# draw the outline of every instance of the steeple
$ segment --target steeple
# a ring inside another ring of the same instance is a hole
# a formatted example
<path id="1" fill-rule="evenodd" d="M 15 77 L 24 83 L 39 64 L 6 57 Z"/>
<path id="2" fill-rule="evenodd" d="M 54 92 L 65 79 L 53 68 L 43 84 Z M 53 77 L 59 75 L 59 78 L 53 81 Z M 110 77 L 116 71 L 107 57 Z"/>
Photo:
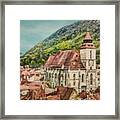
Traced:
<path id="1" fill-rule="evenodd" d="M 90 33 L 91 32 L 86 32 L 85 39 L 91 40 L 92 39 Z"/>
<path id="2" fill-rule="evenodd" d="M 96 68 L 96 48 L 92 41 L 92 38 L 90 32 L 86 32 L 82 45 L 80 47 L 80 51 L 81 61 L 87 70 L 97 69 Z"/>
<path id="3" fill-rule="evenodd" d="M 84 39 L 84 43 L 92 43 L 92 38 L 90 34 L 90 32 L 86 32 L 85 38 Z"/>
<path id="4" fill-rule="evenodd" d="M 86 48 L 90 49 L 94 49 L 95 47 L 93 43 L 92 42 L 92 38 L 90 32 L 86 32 L 85 37 L 83 41 L 83 43 L 80 48 L 83 49 L 88 49 Z"/>

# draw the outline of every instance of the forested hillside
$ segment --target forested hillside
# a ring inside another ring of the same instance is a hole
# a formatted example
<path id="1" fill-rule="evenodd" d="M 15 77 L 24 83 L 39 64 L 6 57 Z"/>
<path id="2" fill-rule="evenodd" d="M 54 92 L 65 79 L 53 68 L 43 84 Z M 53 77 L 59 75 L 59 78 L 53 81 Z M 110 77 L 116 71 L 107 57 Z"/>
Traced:
<path id="1" fill-rule="evenodd" d="M 32 67 L 38 67 L 44 64 L 50 55 L 54 54 L 59 51 L 62 50 L 75 49 L 79 50 L 84 38 L 86 31 L 88 31 L 90 32 L 92 36 L 93 42 L 95 45 L 97 49 L 97 64 L 101 63 L 100 62 L 100 55 L 99 57 L 100 51 L 100 21 L 96 20 L 83 20 L 85 21 L 80 21 L 76 22 L 73 24 L 65 26 L 58 30 L 47 38 L 45 39 L 41 42 L 36 45 L 28 51 L 22 56 L 21 55 L 20 64 L 23 65 L 30 65 Z"/>

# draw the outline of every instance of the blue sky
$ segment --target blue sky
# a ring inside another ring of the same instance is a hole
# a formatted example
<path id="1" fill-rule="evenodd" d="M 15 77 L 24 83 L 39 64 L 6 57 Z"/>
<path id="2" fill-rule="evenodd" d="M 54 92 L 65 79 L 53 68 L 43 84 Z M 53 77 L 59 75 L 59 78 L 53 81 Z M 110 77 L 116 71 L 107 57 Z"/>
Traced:
<path id="1" fill-rule="evenodd" d="M 77 21 L 75 20 L 20 20 L 20 52 L 23 54 L 39 42 L 43 40 L 59 29 L 64 26 L 67 25 L 71 24 Z"/>

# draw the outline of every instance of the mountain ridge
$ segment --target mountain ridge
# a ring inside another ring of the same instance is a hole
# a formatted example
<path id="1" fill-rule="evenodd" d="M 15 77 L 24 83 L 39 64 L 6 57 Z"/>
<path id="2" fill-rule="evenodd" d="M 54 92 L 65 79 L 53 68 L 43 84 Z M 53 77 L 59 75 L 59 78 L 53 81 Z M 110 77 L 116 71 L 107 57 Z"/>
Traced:
<path id="1" fill-rule="evenodd" d="M 82 44 L 86 31 L 89 31 L 91 34 L 93 39 L 93 43 L 96 45 L 97 51 L 97 58 L 98 64 L 100 60 L 99 56 L 100 50 L 100 21 L 98 20 L 81 20 L 69 25 L 62 27 L 52 34 L 42 41 L 37 44 L 23 55 L 22 57 L 21 55 L 20 64 L 23 65 L 30 65 L 32 67 L 37 67 L 43 65 L 50 55 L 52 55 L 61 50 L 74 49 L 79 50 L 81 44 Z"/>

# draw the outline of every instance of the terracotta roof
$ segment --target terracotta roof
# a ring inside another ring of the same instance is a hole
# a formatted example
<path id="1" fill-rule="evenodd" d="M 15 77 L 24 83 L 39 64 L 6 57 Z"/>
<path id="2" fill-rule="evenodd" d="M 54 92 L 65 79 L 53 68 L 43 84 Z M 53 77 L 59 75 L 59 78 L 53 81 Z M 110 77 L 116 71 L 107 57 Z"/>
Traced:
<path id="1" fill-rule="evenodd" d="M 84 68 L 80 60 L 80 53 L 78 51 L 74 50 L 68 50 L 64 51 L 61 51 L 57 53 L 56 54 L 49 57 L 44 67 L 49 68 L 59 68 L 63 67 L 69 69 L 69 68 L 72 69 L 77 69 Z"/>
<path id="2" fill-rule="evenodd" d="M 47 96 L 47 100 L 60 100 L 60 96 L 56 95 L 50 95 L 52 96 Z"/>
<path id="3" fill-rule="evenodd" d="M 40 83 L 30 82 L 29 83 L 21 85 L 20 86 L 20 90 L 31 89 L 31 90 L 34 89 L 40 89 L 41 88 L 41 84 Z"/>
<path id="4" fill-rule="evenodd" d="M 51 88 L 45 88 L 45 94 L 49 94 L 54 92 L 55 90 Z"/>
<path id="5" fill-rule="evenodd" d="M 21 74 L 25 76 L 29 76 L 31 74 L 26 70 L 24 70 L 24 72 L 23 70 Z"/>
<path id="6" fill-rule="evenodd" d="M 69 100 L 69 99 L 71 95 L 71 93 L 75 90 L 73 88 L 63 87 L 64 86 L 60 86 L 57 88 L 57 92 L 59 93 L 56 93 L 60 95 L 60 99 L 63 100 Z"/>
<path id="7" fill-rule="evenodd" d="M 30 70 L 30 74 L 35 74 L 35 70 L 31 69 L 33 70 Z"/>

